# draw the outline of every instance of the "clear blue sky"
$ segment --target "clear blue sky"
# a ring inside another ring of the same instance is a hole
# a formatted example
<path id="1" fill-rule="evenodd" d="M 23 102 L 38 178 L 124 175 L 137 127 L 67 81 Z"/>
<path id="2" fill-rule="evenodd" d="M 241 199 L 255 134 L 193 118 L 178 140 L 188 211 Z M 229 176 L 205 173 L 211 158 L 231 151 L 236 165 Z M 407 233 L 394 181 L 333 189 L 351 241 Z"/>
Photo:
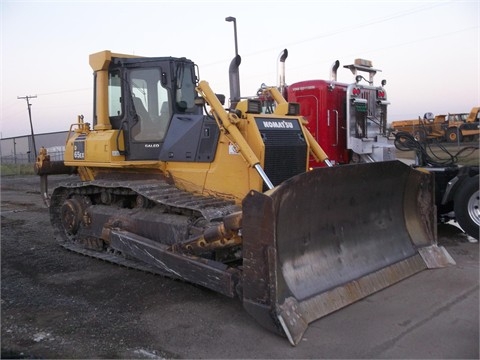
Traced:
<path id="1" fill-rule="evenodd" d="M 254 95 L 260 84 L 277 85 L 277 57 L 285 47 L 289 52 L 286 67 L 286 84 L 309 79 L 329 79 L 330 65 L 338 58 L 342 66 L 353 63 L 354 58 L 365 58 L 373 61 L 373 66 L 382 70 L 376 77 L 377 82 L 386 78 L 390 104 L 389 121 L 418 117 L 426 112 L 441 113 L 468 112 L 473 106 L 480 105 L 479 42 L 480 0 L 420 1 L 261 1 L 181 1 L 38 1 L 0 0 L 1 46 L 1 134 L 2 138 L 30 134 L 26 100 L 18 100 L 17 96 L 38 95 L 30 102 L 35 133 L 67 130 L 80 113 L 90 122 L 92 115 L 92 72 L 88 63 L 88 54 L 104 50 L 147 56 L 185 56 L 199 64 L 201 78 L 208 81 L 215 92 L 229 94 L 228 67 L 234 55 L 233 24 L 225 21 L 226 16 L 236 16 L 239 53 L 242 57 L 240 69 L 241 96 Z M 341 66 L 338 81 L 353 82 L 353 75 Z"/>

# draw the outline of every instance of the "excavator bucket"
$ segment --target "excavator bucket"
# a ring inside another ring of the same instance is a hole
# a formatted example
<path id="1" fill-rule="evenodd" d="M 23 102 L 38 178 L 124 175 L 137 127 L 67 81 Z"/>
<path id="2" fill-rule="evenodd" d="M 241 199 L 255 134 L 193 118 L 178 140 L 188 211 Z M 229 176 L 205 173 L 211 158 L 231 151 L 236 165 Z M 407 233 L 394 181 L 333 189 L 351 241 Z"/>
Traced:
<path id="1" fill-rule="evenodd" d="M 436 223 L 432 175 L 412 169 L 399 161 L 384 162 L 317 169 L 294 177 L 267 193 L 251 192 L 243 201 L 243 304 L 246 310 L 265 327 L 287 336 L 292 345 L 297 345 L 309 323 L 427 268 L 442 267 L 455 263 L 445 249 L 436 245 Z"/>

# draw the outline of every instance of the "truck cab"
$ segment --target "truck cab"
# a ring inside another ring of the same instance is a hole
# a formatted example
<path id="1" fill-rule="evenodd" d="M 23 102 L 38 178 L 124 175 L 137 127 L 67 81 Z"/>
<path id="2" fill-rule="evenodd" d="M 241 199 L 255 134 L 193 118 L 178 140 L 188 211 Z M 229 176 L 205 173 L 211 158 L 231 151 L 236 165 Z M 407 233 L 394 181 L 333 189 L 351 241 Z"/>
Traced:
<path id="1" fill-rule="evenodd" d="M 395 152 L 393 142 L 387 135 L 387 108 L 389 103 L 383 80 L 381 86 L 374 86 L 373 81 L 374 75 L 380 70 L 373 68 L 371 62 L 363 59 L 357 59 L 354 64 L 343 66 L 350 69 L 355 77 L 355 82 L 350 84 L 336 82 L 336 70 L 339 64 L 335 63 L 331 80 L 310 80 L 294 83 L 288 86 L 287 91 L 288 101 L 299 103 L 302 115 L 309 121 L 307 126 L 333 163 L 345 164 L 351 162 L 369 162 L 395 160 Z M 368 74 L 368 79 L 362 76 L 362 72 Z M 320 166 L 320 164 L 312 163 L 313 167 Z"/>

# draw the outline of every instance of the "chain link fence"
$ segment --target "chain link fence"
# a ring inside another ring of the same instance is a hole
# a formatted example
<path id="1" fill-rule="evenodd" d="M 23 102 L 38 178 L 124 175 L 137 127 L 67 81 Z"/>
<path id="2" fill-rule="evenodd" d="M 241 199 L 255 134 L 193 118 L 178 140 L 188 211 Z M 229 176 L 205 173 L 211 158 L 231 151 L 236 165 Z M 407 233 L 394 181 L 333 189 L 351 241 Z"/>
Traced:
<path id="1" fill-rule="evenodd" d="M 36 153 L 38 153 L 41 147 L 45 147 L 52 161 L 59 161 L 63 160 L 65 147 L 64 145 L 68 132 L 56 132 L 54 133 L 39 134 L 35 135 L 35 142 L 37 146 L 37 151 L 34 150 L 32 138 L 30 135 L 8 138 L 4 138 L 0 140 L 0 175 L 4 176 L 13 175 L 19 175 L 34 174 L 34 164 L 36 160 Z"/>

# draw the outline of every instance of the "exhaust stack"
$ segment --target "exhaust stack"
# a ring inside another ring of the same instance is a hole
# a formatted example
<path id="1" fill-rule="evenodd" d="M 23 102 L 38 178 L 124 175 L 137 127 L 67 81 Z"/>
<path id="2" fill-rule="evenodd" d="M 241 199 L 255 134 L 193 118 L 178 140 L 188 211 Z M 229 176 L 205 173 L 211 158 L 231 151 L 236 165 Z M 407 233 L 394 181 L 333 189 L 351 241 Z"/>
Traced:
<path id="1" fill-rule="evenodd" d="M 337 71 L 339 67 L 340 63 L 339 60 L 336 60 L 332 65 L 330 77 L 331 81 L 337 81 Z"/>
<path id="2" fill-rule="evenodd" d="M 229 67 L 229 74 L 230 96 L 230 106 L 233 110 L 241 99 L 240 91 L 239 67 L 241 62 L 241 57 L 237 54 L 232 60 Z"/>
<path id="3" fill-rule="evenodd" d="M 240 90 L 239 67 L 241 62 L 241 58 L 238 53 L 237 29 L 236 22 L 236 18 L 231 16 L 224 19 L 228 22 L 233 22 L 234 28 L 235 57 L 232 60 L 229 67 L 229 74 L 230 96 L 230 108 L 235 109 L 237 104 L 240 100 L 241 96 L 240 94 Z"/>
<path id="4" fill-rule="evenodd" d="M 281 94 L 285 97 L 284 91 L 286 86 L 285 77 L 285 61 L 288 56 L 288 51 L 289 50 L 285 49 L 279 54 L 277 71 L 278 81 L 277 86 Z"/>

